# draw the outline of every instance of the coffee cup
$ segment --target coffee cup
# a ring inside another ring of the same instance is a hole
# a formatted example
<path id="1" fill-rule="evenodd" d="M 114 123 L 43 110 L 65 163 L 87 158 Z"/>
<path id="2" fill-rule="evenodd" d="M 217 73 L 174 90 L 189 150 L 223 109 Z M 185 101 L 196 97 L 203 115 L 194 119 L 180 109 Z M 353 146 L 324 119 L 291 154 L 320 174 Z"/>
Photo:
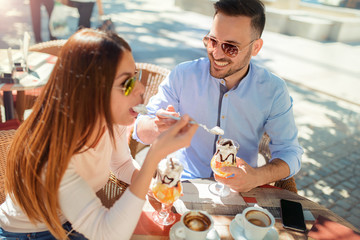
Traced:
<path id="1" fill-rule="evenodd" d="M 180 238 L 190 240 L 197 239 L 198 240 L 206 239 L 206 237 L 208 233 L 213 227 L 213 221 L 211 217 L 207 212 L 203 211 L 192 210 L 184 213 L 179 221 L 180 225 L 175 231 L 175 235 Z"/>
<path id="2" fill-rule="evenodd" d="M 235 218 L 236 223 L 240 225 L 244 229 L 244 233 L 247 239 L 254 240 L 260 240 L 264 238 L 267 233 L 275 224 L 275 220 L 272 214 L 267 210 L 260 207 L 248 207 L 241 213 L 236 215 Z"/>

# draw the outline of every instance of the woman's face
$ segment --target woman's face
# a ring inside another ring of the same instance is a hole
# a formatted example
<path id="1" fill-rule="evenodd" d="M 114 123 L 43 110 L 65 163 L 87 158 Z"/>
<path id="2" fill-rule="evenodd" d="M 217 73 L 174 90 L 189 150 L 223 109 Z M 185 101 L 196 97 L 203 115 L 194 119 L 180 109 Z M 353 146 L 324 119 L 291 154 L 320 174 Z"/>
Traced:
<path id="1" fill-rule="evenodd" d="M 122 59 L 118 64 L 117 71 L 111 92 L 110 102 L 111 106 L 111 113 L 115 124 L 126 125 L 131 125 L 134 121 L 138 114 L 138 113 L 133 110 L 133 107 L 139 104 L 143 103 L 144 86 L 139 82 L 141 81 L 136 81 L 135 86 L 129 95 L 125 96 L 124 90 L 123 89 L 125 81 L 134 76 L 136 72 L 135 62 L 132 55 L 130 51 L 126 50 L 125 49 Z"/>

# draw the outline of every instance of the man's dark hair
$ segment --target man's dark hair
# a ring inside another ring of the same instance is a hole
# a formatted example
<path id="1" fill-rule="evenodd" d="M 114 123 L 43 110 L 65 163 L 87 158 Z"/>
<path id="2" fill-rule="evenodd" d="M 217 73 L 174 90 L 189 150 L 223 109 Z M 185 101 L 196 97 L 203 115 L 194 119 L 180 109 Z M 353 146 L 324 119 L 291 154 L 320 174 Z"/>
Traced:
<path id="1" fill-rule="evenodd" d="M 265 8 L 263 3 L 259 0 L 219 0 L 218 2 L 214 3 L 215 15 L 220 12 L 226 15 L 231 16 L 246 16 L 251 18 L 251 27 L 253 28 L 255 37 L 260 38 L 262 34 L 265 24 Z"/>

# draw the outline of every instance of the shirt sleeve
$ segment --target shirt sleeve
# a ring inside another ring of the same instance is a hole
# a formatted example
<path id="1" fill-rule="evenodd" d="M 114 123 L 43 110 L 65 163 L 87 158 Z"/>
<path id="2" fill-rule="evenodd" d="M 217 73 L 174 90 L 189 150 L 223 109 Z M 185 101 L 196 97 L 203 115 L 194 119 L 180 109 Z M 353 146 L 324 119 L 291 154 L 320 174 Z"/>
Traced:
<path id="1" fill-rule="evenodd" d="M 295 122 L 293 114 L 293 101 L 288 92 L 284 83 L 274 95 L 274 99 L 270 114 L 265 124 L 265 130 L 268 134 L 270 138 L 269 146 L 272 156 L 272 160 L 278 158 L 286 162 L 290 169 L 290 174 L 287 178 L 294 176 L 301 168 L 301 158 L 303 151 L 298 141 L 298 131 Z"/>
<path id="2" fill-rule="evenodd" d="M 100 240 L 104 239 L 130 239 L 138 221 L 145 201 L 133 195 L 128 188 L 118 201 L 116 201 L 112 208 L 108 209 L 102 206 L 101 202 L 89 185 L 77 173 L 71 162 L 62 180 L 59 190 L 59 200 L 62 213 L 72 225 L 75 230 L 85 235 L 87 238 Z"/>
<path id="3" fill-rule="evenodd" d="M 114 135 L 115 133 L 115 149 L 114 149 L 111 157 L 110 166 L 111 170 L 117 178 L 129 184 L 131 183 L 131 178 L 135 169 L 140 169 L 139 164 L 132 158 L 129 147 L 127 143 L 126 127 L 122 126 L 118 126 L 115 130 Z"/>

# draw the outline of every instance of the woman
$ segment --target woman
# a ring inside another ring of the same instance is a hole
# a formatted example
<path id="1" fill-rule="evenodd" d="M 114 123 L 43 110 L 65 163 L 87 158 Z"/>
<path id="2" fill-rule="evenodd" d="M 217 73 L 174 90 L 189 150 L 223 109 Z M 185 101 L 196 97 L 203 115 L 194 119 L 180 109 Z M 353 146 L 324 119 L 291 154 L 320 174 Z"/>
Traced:
<path id="1" fill-rule="evenodd" d="M 137 169 L 130 154 L 126 138 L 126 125 L 132 124 L 137 115 L 132 108 L 142 102 L 143 85 L 135 81 L 138 76 L 129 45 L 114 33 L 106 33 L 90 29 L 82 29 L 70 37 L 62 49 L 58 60 L 48 82 L 33 108 L 33 112 L 17 131 L 9 153 L 6 178 L 7 198 L 0 208 L 0 237 L 25 237 L 30 236 L 34 239 L 85 239 L 129 239 L 137 223 L 142 209 L 152 176 L 160 160 L 176 150 L 189 145 L 197 127 L 189 124 L 189 117 L 185 116 L 171 129 L 159 137 L 151 147 L 141 169 Z M 110 210 L 103 207 L 95 194 L 107 181 L 110 169 L 119 179 L 132 184 Z"/>

